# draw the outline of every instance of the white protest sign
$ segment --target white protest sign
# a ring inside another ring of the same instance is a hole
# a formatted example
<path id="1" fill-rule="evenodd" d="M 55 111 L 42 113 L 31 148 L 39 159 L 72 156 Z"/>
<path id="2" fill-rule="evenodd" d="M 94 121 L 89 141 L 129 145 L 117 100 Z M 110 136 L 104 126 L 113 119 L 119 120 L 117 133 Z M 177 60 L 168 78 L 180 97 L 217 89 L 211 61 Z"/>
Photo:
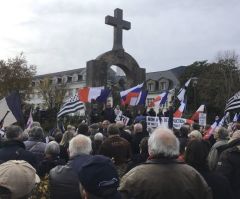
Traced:
<path id="1" fill-rule="evenodd" d="M 199 125 L 202 126 L 206 126 L 206 122 L 207 114 L 205 113 L 199 113 Z"/>
<path id="2" fill-rule="evenodd" d="M 191 122 L 190 121 L 184 118 L 173 118 L 173 128 L 178 129 L 180 129 L 183 124 L 187 122 Z M 161 127 L 165 127 L 168 128 L 168 122 L 169 118 L 167 117 L 161 117 L 161 121 L 160 125 Z"/>
<path id="3" fill-rule="evenodd" d="M 125 124 L 123 125 L 127 125 L 130 119 L 131 118 L 129 118 L 126 116 L 122 115 L 122 113 L 121 113 L 117 115 L 115 119 L 116 123 L 117 121 L 121 121 Z"/>
<path id="4" fill-rule="evenodd" d="M 160 125 L 159 118 L 157 117 L 147 116 L 146 118 L 146 122 L 148 127 L 156 128 Z"/>

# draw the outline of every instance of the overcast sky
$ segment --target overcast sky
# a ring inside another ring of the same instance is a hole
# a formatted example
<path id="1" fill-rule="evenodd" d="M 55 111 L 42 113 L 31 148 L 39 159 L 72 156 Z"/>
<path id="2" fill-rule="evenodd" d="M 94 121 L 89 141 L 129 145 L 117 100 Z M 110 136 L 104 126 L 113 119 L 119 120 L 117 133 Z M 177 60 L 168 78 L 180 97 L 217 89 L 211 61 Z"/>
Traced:
<path id="1" fill-rule="evenodd" d="M 162 0 L 0 0 L 0 23 L 1 27 L 0 36 L 0 59 L 5 59 L 9 57 L 13 57 L 23 51 L 29 63 L 37 66 L 37 73 L 41 74 L 85 67 L 88 60 L 94 59 L 99 55 L 107 51 L 111 50 L 113 41 L 113 27 L 104 24 L 104 19 L 106 15 L 113 15 L 114 8 L 119 8 L 123 9 L 123 15 L 124 19 L 130 21 L 132 26 L 131 30 L 123 32 L 123 45 L 126 51 L 132 55 L 137 61 L 141 67 L 145 67 L 148 72 L 153 71 L 165 70 L 182 65 L 187 65 L 199 60 L 206 60 L 213 61 L 219 51 L 230 50 L 235 50 L 237 54 L 240 54 L 240 27 L 239 23 L 240 15 L 240 0 L 168 0 L 170 1 Z"/>

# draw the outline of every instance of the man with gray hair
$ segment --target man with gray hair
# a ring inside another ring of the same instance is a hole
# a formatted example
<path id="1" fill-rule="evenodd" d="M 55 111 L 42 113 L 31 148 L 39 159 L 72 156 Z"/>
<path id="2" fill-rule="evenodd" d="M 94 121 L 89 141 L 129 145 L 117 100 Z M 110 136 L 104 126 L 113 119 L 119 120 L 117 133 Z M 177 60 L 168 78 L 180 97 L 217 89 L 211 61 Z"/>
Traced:
<path id="1" fill-rule="evenodd" d="M 55 141 L 51 141 L 46 145 L 45 152 L 45 156 L 43 160 L 39 163 L 38 168 L 38 174 L 40 177 L 44 177 L 46 174 L 48 175 L 51 169 L 57 166 L 58 165 L 65 165 L 66 163 L 64 159 L 60 159 L 59 155 L 60 153 L 60 148 L 59 144 Z"/>
<path id="2" fill-rule="evenodd" d="M 227 145 L 229 138 L 229 132 L 226 128 L 222 127 L 218 127 L 220 128 L 216 128 L 213 135 L 216 140 L 215 144 L 212 146 L 208 156 L 208 165 L 210 170 L 213 171 L 216 169 L 218 160 L 222 151 L 224 150 L 224 145 Z"/>
<path id="3" fill-rule="evenodd" d="M 31 128 L 29 132 L 29 136 L 28 140 L 24 142 L 25 146 L 26 146 L 26 150 L 31 152 L 35 155 L 37 159 L 37 163 L 38 163 L 43 160 L 44 156 L 45 149 L 46 145 L 47 144 L 43 142 L 44 138 L 44 132 L 42 128 L 37 126 Z"/>
<path id="4" fill-rule="evenodd" d="M 49 179 L 50 191 L 50 197 L 53 199 L 57 198 L 56 199 L 60 198 L 62 199 L 66 198 L 67 199 L 69 198 L 74 199 L 81 198 L 79 190 L 78 172 L 81 170 L 83 164 L 87 161 L 92 157 L 90 154 L 92 150 L 92 146 L 91 139 L 88 137 L 84 135 L 79 134 L 70 140 L 69 145 L 68 151 L 69 153 L 69 160 L 66 166 L 57 166 L 50 171 Z"/>
<path id="5" fill-rule="evenodd" d="M 177 160 L 179 153 L 179 142 L 178 140 L 171 130 L 163 128 L 157 128 L 151 135 L 148 141 L 148 151 L 150 156 L 146 163 L 136 167 L 123 176 L 119 189 L 124 199 L 156 199 L 160 198 L 169 199 L 208 199 L 212 198 L 210 189 L 200 174 L 193 168 Z"/>

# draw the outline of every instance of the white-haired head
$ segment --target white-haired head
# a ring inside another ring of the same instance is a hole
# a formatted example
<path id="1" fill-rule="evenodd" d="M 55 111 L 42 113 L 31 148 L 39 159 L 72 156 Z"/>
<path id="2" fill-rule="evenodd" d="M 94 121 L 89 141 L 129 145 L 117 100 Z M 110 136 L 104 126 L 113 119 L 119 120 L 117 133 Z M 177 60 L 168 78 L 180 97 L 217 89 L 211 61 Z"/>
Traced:
<path id="1" fill-rule="evenodd" d="M 138 133 L 143 131 L 143 127 L 141 123 L 136 123 L 134 126 L 134 133 Z"/>
<path id="2" fill-rule="evenodd" d="M 94 136 L 94 140 L 98 140 L 103 141 L 103 137 L 104 138 L 102 133 L 98 132 L 100 133 L 96 133 Z"/>
<path id="3" fill-rule="evenodd" d="M 80 135 L 78 135 L 71 139 L 71 141 L 69 143 L 69 154 L 70 158 L 81 154 L 90 154 L 91 150 L 92 152 L 92 147 L 91 140 L 90 138 L 84 135 L 78 134 Z"/>
<path id="4" fill-rule="evenodd" d="M 148 151 L 150 156 L 153 157 L 157 157 L 161 156 L 168 157 L 175 157 L 179 155 L 179 142 L 178 140 L 171 130 L 166 128 L 156 128 L 150 136 L 149 140 L 148 141 Z"/>

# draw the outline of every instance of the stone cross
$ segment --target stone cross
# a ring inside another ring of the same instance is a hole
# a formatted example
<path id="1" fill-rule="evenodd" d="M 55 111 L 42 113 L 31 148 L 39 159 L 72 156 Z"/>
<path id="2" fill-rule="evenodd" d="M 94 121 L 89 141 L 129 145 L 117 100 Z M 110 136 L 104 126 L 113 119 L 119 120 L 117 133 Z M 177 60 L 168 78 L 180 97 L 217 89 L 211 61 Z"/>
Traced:
<path id="1" fill-rule="evenodd" d="M 110 16 L 106 16 L 105 19 L 105 24 L 107 24 L 113 26 L 114 26 L 114 37 L 113 50 L 118 50 L 123 49 L 122 40 L 122 31 L 123 29 L 128 30 L 131 28 L 131 23 L 127 21 L 123 20 L 123 11 L 120 9 L 118 8 L 114 10 L 114 17 Z"/>

